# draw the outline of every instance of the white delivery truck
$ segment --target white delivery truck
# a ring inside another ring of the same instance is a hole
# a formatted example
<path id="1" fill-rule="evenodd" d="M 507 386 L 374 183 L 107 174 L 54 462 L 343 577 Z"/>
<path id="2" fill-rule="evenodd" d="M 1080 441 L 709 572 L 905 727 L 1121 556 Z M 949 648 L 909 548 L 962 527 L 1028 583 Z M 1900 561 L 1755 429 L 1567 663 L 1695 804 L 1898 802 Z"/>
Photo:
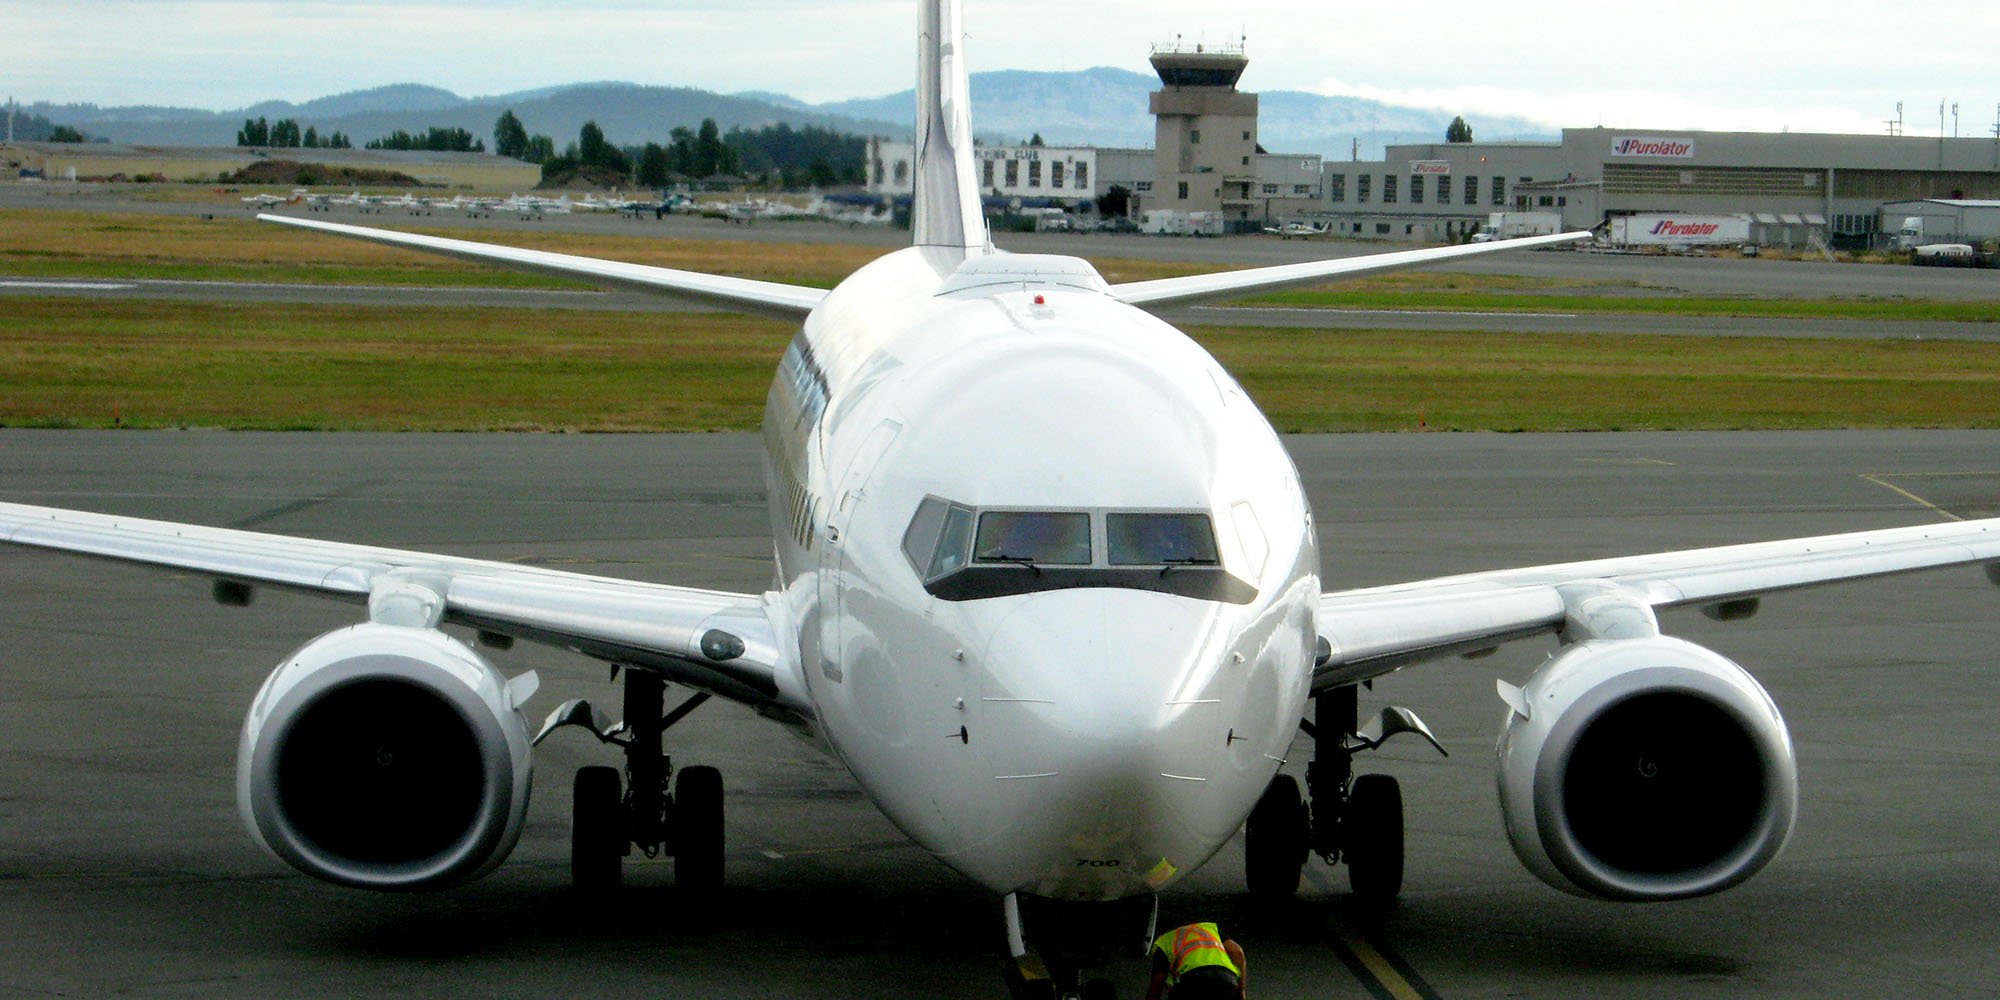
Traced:
<path id="1" fill-rule="evenodd" d="M 1511 239 L 1530 236 L 1551 235 L 1564 231 L 1562 216 L 1558 213 L 1548 212 L 1498 212 L 1489 214 L 1488 224 L 1482 234 L 1490 234 L 1489 239 Z M 1489 240 L 1476 240 L 1483 243 Z"/>
<path id="2" fill-rule="evenodd" d="M 1625 247 L 1661 247 L 1670 249 L 1743 244 L 1749 239 L 1749 218 L 1742 215 L 1707 215 L 1646 213 L 1614 217 L 1610 221 L 1610 243 Z"/>
<path id="3" fill-rule="evenodd" d="M 1197 211 L 1192 212 L 1165 209 L 1145 211 L 1141 229 L 1143 233 L 1165 235 L 1220 236 L 1225 229 L 1223 212 Z"/>
<path id="4" fill-rule="evenodd" d="M 1925 235 L 1925 218 L 1921 216 L 1910 216 L 1903 219 L 1895 236 L 1891 243 L 1891 250 L 1912 250 L 1924 246 L 1928 242 Z"/>

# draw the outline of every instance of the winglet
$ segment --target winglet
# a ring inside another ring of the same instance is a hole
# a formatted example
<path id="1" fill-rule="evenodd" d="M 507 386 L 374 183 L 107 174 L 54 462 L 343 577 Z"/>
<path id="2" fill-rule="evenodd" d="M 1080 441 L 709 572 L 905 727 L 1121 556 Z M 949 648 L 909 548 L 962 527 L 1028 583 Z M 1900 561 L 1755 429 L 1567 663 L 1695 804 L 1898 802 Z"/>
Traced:
<path id="1" fill-rule="evenodd" d="M 912 210 L 913 244 L 920 246 L 940 246 L 960 249 L 969 254 L 983 253 L 990 246 L 974 168 L 968 76 L 965 59 L 961 0 L 924 0 L 920 11 L 917 95 L 915 186 Z"/>

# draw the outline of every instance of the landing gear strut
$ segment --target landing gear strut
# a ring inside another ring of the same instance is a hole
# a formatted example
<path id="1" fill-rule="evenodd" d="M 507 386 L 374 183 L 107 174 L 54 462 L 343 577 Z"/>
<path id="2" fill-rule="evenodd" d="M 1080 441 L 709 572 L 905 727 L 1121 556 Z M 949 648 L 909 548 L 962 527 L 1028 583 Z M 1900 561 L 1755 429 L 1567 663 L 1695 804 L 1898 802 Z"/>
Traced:
<path id="1" fill-rule="evenodd" d="M 1390 707 L 1364 727 L 1359 724 L 1357 687 L 1347 684 L 1314 697 L 1313 719 L 1300 725 L 1315 741 L 1314 759 L 1307 766 L 1306 789 L 1310 801 L 1302 803 L 1297 780 L 1288 774 L 1275 776 L 1249 818 L 1246 833 L 1246 880 L 1251 896 L 1266 900 L 1285 900 L 1295 895 L 1307 853 L 1316 853 L 1328 864 L 1346 862 L 1353 895 L 1367 906 L 1392 902 L 1402 887 L 1404 830 L 1401 792 L 1395 777 L 1379 774 L 1353 775 L 1353 755 L 1378 746 L 1399 732 L 1414 732 L 1445 753 L 1422 721 L 1406 709 Z"/>
<path id="2" fill-rule="evenodd" d="M 1157 896 L 1132 897 L 1112 902 L 1068 902 L 1009 893 L 1002 902 L 1009 957 L 1001 970 L 1011 1000 L 1115 1000 L 1114 983 L 1096 975 L 1119 954 L 1144 955 L 1158 929 L 1159 904 Z M 1144 929 L 1144 937 L 1132 932 Z"/>
<path id="3" fill-rule="evenodd" d="M 625 721 L 612 726 L 586 701 L 577 698 L 555 709 L 533 741 L 538 744 L 556 729 L 569 724 L 586 728 L 604 742 L 621 747 L 626 759 L 623 777 L 614 766 L 589 766 L 578 769 L 574 786 L 572 838 L 572 879 L 578 891 L 599 894 L 615 890 L 621 881 L 621 861 L 635 849 L 650 857 L 665 853 L 675 857 L 676 882 L 685 890 L 704 892 L 719 890 L 723 881 L 723 784 L 716 768 L 696 766 L 674 770 L 671 757 L 663 751 L 664 733 L 710 697 L 697 692 L 669 713 L 663 713 L 666 682 L 658 673 L 630 668 L 623 672 Z"/>

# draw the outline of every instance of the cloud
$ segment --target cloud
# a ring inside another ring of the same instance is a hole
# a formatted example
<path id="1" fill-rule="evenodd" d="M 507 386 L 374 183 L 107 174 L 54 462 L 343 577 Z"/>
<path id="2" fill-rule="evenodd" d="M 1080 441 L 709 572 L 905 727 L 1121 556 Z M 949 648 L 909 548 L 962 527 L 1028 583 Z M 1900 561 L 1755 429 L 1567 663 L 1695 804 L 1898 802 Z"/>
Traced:
<path id="1" fill-rule="evenodd" d="M 1439 109 L 1469 116 L 1477 130 L 1476 115 L 1515 116 L 1549 124 L 1551 128 L 1596 126 L 1724 131 L 1882 133 L 1885 123 L 1849 108 L 1811 104 L 1789 107 L 1705 100 L 1701 94 L 1673 94 L 1638 88 L 1584 89 L 1562 94 L 1489 84 L 1476 84 L 1421 88 L 1380 87 L 1327 77 L 1310 89 L 1329 96 L 1352 96 L 1393 104 Z"/>

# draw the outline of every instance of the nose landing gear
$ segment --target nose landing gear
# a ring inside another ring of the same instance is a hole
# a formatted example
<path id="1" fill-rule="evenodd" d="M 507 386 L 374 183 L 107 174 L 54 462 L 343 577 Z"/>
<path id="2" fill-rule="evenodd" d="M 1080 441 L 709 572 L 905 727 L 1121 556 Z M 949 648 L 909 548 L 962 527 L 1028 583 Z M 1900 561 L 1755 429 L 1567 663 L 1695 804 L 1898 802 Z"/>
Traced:
<path id="1" fill-rule="evenodd" d="M 578 891 L 599 895 L 615 891 L 621 882 L 621 861 L 636 848 L 650 858 L 664 852 L 675 858 L 676 883 L 684 890 L 709 893 L 723 884 L 723 784 L 717 769 L 698 765 L 675 770 L 663 747 L 663 733 L 711 697 L 699 692 L 663 716 L 665 680 L 649 670 L 624 670 L 625 721 L 611 726 L 587 701 L 576 699 L 556 708 L 532 742 L 538 744 L 556 729 L 570 724 L 587 729 L 604 742 L 621 747 L 627 759 L 622 780 L 617 767 L 591 766 L 578 769 L 573 789 L 572 880 Z"/>
<path id="2" fill-rule="evenodd" d="M 1442 754 L 1446 752 L 1415 713 L 1399 707 L 1386 708 L 1366 726 L 1359 725 L 1357 687 L 1347 684 L 1314 697 L 1314 718 L 1300 725 L 1315 740 L 1315 755 L 1307 768 L 1306 787 L 1310 802 L 1302 801 L 1298 781 L 1290 775 L 1275 775 L 1249 818 L 1245 836 L 1247 886 L 1252 896 L 1265 900 L 1285 900 L 1295 895 L 1307 853 L 1317 853 L 1329 864 L 1346 862 L 1353 895 L 1365 905 L 1378 906 L 1394 901 L 1403 881 L 1404 833 L 1402 798 L 1396 778 L 1381 774 L 1353 775 L 1353 756 L 1405 731 L 1420 735 Z"/>

